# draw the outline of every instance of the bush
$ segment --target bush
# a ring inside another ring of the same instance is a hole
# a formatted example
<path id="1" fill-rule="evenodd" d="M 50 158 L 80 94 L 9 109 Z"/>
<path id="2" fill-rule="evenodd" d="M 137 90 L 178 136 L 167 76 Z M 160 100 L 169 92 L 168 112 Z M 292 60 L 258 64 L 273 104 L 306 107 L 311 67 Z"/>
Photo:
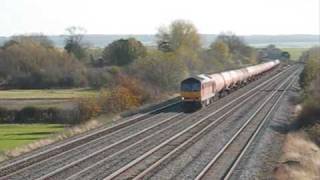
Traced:
<path id="1" fill-rule="evenodd" d="M 299 123 L 300 127 L 312 126 L 313 125 L 320 122 L 320 107 L 319 102 L 318 102 L 314 100 L 306 100 L 303 104 L 303 108 L 299 116 Z"/>
<path id="2" fill-rule="evenodd" d="M 44 120 L 41 117 L 42 112 L 41 109 L 33 107 L 26 107 L 21 110 L 17 112 L 16 118 L 16 122 L 19 123 L 32 123 L 36 122 L 40 120 Z"/>
<path id="3" fill-rule="evenodd" d="M 136 95 L 131 91 L 127 88 L 122 86 L 117 86 L 111 90 L 110 94 L 106 100 L 105 103 L 105 108 L 109 111 L 115 113 L 130 109 L 131 108 L 136 107 L 141 104 L 140 103 L 139 100 L 139 96 Z"/>
<path id="4" fill-rule="evenodd" d="M 112 76 L 109 72 L 107 72 L 106 68 L 91 68 L 93 69 L 89 69 L 88 74 L 88 83 L 90 87 L 97 89 L 99 89 L 106 86 L 111 84 L 114 80 Z"/>
<path id="5" fill-rule="evenodd" d="M 85 114 L 89 114 L 85 110 L 85 108 L 80 108 L 80 112 L 79 109 L 69 109 L 67 110 L 55 108 L 47 108 L 49 109 L 44 108 L 30 107 L 26 107 L 20 110 L 11 110 L 4 108 L 0 108 L 0 123 L 51 123 L 74 124 L 78 124 L 90 119 L 89 118 L 93 116 L 91 114 L 87 115 Z"/>
<path id="6" fill-rule="evenodd" d="M 101 105 L 97 99 L 93 98 L 84 98 L 78 100 L 78 116 L 77 120 L 78 119 L 77 123 L 81 123 L 90 119 L 93 117 L 96 117 L 101 111 Z"/>
<path id="7" fill-rule="evenodd" d="M 13 111 L 9 111 L 9 110 L 3 107 L 0 107 L 0 123 L 10 123 L 14 117 L 14 113 Z"/>

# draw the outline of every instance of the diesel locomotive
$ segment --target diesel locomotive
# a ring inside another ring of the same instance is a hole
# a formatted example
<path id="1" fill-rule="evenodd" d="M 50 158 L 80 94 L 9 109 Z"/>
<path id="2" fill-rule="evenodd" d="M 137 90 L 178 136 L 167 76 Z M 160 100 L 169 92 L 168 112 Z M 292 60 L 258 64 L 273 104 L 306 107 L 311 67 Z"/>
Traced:
<path id="1" fill-rule="evenodd" d="M 233 70 L 212 74 L 202 74 L 194 76 L 184 79 L 181 83 L 181 96 L 183 104 L 185 109 L 202 107 L 208 105 L 216 98 L 223 96 L 236 89 L 245 85 L 249 82 L 254 80 L 260 75 L 276 67 L 281 62 L 278 60 L 268 62 L 239 69 Z"/>

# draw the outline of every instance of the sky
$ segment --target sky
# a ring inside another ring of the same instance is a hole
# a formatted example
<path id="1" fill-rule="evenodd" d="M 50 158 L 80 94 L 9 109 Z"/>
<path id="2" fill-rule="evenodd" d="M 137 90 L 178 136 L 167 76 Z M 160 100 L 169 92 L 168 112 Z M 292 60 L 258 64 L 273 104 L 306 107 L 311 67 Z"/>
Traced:
<path id="1" fill-rule="evenodd" d="M 8 36 L 21 34 L 42 33 L 49 35 L 57 35 L 64 34 L 67 27 L 74 26 L 80 26 L 85 28 L 88 34 L 152 34 L 156 33 L 159 27 L 167 25 L 174 20 L 181 19 L 187 20 L 193 23 L 201 34 L 217 34 L 221 32 L 231 32 L 241 35 L 258 35 L 262 34 L 267 35 L 304 34 L 320 34 L 320 0 L 0 0 L 0 36 Z"/>

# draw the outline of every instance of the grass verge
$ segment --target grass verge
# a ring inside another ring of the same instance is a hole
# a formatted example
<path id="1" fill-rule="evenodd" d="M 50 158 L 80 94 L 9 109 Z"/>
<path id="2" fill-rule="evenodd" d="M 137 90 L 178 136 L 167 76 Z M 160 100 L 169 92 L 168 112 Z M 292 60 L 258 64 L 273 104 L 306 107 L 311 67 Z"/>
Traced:
<path id="1" fill-rule="evenodd" d="M 0 161 L 3 161 L 12 158 L 39 148 L 47 145 L 67 138 L 87 131 L 102 125 L 100 121 L 95 120 L 91 120 L 87 122 L 76 126 L 70 127 L 65 127 L 60 124 L 34 124 L 30 125 L 6 124 L 1 125 L 0 142 Z"/>
<path id="2" fill-rule="evenodd" d="M 97 96 L 99 92 L 98 91 L 84 88 L 77 88 L 73 89 L 54 89 L 34 90 L 0 90 L 0 99 L 66 99 L 84 97 L 95 97 Z"/>
<path id="3" fill-rule="evenodd" d="M 280 159 L 279 165 L 275 168 L 274 173 L 275 179 L 280 180 L 299 180 L 306 179 L 313 180 L 320 179 L 320 148 L 313 142 L 309 139 L 307 134 L 302 131 L 293 133 L 289 133 L 286 138 L 285 142 L 282 149 L 283 153 Z"/>
<path id="4" fill-rule="evenodd" d="M 294 127 L 286 136 L 282 149 L 282 154 L 278 163 L 278 164 L 274 170 L 274 176 L 276 180 L 296 180 L 307 179 L 313 180 L 320 179 L 320 148 L 319 144 L 320 130 L 320 125 L 314 119 L 313 113 L 304 106 L 302 109 L 300 105 L 297 105 L 296 111 L 294 113 L 297 119 L 294 123 Z"/>
<path id="5" fill-rule="evenodd" d="M 1 124 L 0 127 L 0 151 L 4 151 L 12 149 L 29 143 L 40 139 L 45 138 L 52 134 L 63 130 L 64 126 L 60 124 Z"/>

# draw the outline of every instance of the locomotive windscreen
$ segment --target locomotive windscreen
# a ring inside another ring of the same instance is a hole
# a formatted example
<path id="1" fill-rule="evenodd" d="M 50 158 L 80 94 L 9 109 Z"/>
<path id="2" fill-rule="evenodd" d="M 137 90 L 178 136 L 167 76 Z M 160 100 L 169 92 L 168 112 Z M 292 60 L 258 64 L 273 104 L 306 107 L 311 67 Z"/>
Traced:
<path id="1" fill-rule="evenodd" d="M 181 87 L 181 91 L 192 92 L 196 91 L 200 91 L 201 84 L 200 83 L 198 80 L 192 78 L 188 78 L 190 79 L 187 79 L 183 81 L 182 80 Z"/>

